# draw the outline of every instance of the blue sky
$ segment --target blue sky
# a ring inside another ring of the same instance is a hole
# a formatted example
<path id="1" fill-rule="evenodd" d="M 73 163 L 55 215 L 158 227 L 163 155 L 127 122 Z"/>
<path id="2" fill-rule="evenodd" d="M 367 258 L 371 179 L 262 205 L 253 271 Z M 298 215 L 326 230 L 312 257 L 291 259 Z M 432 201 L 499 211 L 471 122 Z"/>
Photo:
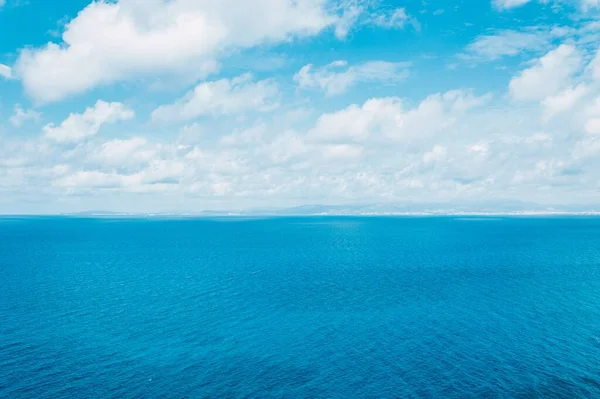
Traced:
<path id="1" fill-rule="evenodd" d="M 91 1 L 0 0 L 0 213 L 46 213 L 100 209 L 137 212 L 284 207 L 308 204 L 501 201 L 519 200 L 544 204 L 598 204 L 600 197 L 600 57 L 600 0 L 469 0 L 454 2 L 427 0 L 221 0 L 135 0 Z"/>

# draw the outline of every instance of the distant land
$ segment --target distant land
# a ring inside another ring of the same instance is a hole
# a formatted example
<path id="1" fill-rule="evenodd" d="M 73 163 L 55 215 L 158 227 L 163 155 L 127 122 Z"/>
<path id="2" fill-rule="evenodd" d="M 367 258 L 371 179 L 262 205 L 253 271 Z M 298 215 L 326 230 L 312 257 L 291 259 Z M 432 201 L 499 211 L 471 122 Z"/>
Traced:
<path id="1" fill-rule="evenodd" d="M 487 202 L 483 203 L 477 202 L 456 204 L 448 203 L 414 203 L 392 204 L 362 204 L 340 205 L 308 205 L 284 208 L 261 208 L 242 210 L 212 210 L 190 211 L 139 212 L 92 211 L 65 213 L 59 214 L 65 216 L 94 217 L 127 217 L 144 216 L 167 217 L 171 216 L 188 217 L 212 217 L 235 216 L 241 217 L 272 216 L 441 216 L 445 215 L 452 216 L 464 215 L 481 216 L 516 215 L 600 215 L 600 206 L 594 205 L 554 205 L 550 206 L 516 201 L 503 201 L 494 203 Z"/>

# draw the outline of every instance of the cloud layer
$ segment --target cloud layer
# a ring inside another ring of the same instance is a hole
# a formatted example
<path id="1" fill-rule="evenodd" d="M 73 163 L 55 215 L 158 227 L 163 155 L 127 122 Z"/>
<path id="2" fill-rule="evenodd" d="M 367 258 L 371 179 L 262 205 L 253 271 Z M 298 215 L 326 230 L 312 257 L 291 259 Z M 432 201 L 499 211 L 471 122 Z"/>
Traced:
<path id="1" fill-rule="evenodd" d="M 98 208 L 141 212 L 290 206 L 305 204 L 376 203 L 521 200 L 545 203 L 597 203 L 600 199 L 600 27 L 595 17 L 598 1 L 549 2 L 520 0 L 493 0 L 484 9 L 503 21 L 521 18 L 521 6 L 568 11 L 571 18 L 541 25 L 540 20 L 490 28 L 473 27 L 462 20 L 451 27 L 469 32 L 459 44 L 436 43 L 431 52 L 420 51 L 432 40 L 432 19 L 422 23 L 413 18 L 449 18 L 460 9 L 411 9 L 376 0 L 255 0 L 249 1 L 123 0 L 93 2 L 67 21 L 55 43 L 22 47 L 2 54 L 0 120 L 0 210 L 68 211 Z M 407 44 L 397 39 L 409 36 L 416 39 Z"/>

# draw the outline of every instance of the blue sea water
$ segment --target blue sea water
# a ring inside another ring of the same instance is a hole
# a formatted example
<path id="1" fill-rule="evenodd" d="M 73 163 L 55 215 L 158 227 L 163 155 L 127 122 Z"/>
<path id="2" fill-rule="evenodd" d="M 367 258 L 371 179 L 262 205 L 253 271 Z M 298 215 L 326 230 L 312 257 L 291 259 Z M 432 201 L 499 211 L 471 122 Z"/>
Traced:
<path id="1" fill-rule="evenodd" d="M 0 398 L 289 398 L 600 398 L 600 218 L 325 218 L 177 219 L 0 218 Z"/>

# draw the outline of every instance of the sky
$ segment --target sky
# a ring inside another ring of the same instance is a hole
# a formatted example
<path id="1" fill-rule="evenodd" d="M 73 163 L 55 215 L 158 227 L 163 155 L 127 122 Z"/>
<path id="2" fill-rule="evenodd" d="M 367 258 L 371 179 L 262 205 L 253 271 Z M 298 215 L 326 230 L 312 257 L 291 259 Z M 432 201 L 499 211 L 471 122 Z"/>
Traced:
<path id="1" fill-rule="evenodd" d="M 526 201 L 545 205 L 578 204 L 600 205 L 600 0 L 219 0 L 61 0 L 0 0 L 0 213 L 55 213 L 100 210 L 128 212 L 188 212 L 219 209 L 281 208 L 312 204 L 400 203 L 413 202 Z"/>

